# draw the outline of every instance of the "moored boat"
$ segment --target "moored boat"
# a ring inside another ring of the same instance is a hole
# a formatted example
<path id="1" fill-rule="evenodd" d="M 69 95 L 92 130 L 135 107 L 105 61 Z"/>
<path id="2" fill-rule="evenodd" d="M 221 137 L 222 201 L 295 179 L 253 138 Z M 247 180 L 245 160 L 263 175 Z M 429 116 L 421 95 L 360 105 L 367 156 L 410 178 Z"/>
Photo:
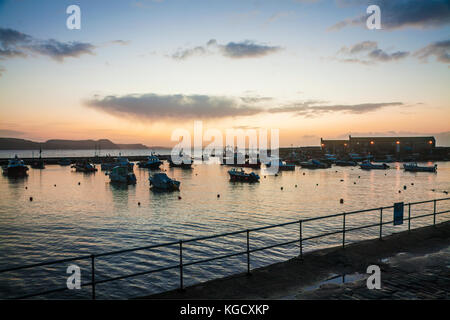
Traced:
<path id="1" fill-rule="evenodd" d="M 350 161 L 342 160 L 336 160 L 335 163 L 336 166 L 357 166 L 357 162 L 356 161 L 348 160 Z"/>
<path id="2" fill-rule="evenodd" d="M 82 161 L 84 162 L 79 162 L 71 166 L 71 168 L 76 168 L 74 169 L 78 172 L 83 172 L 87 173 L 96 172 L 97 170 L 97 168 L 93 165 L 86 161 Z"/>
<path id="3" fill-rule="evenodd" d="M 174 179 L 169 178 L 165 173 L 156 173 L 149 177 L 149 179 L 150 185 L 152 189 L 154 189 L 158 191 L 178 191 L 180 187 L 180 182 Z"/>
<path id="4" fill-rule="evenodd" d="M 313 160 L 301 162 L 299 164 L 302 168 L 313 169 L 330 168 L 331 166 L 330 164 L 321 162 L 317 160 L 313 159 Z"/>
<path id="5" fill-rule="evenodd" d="M 403 165 L 403 167 L 405 171 L 416 172 L 436 172 L 437 170 L 437 164 L 436 164 L 433 166 L 420 166 L 416 163 L 414 162 L 412 163 L 408 163 Z"/>
<path id="6" fill-rule="evenodd" d="M 129 172 L 127 167 L 115 166 L 110 172 L 106 173 L 110 177 L 110 181 L 113 182 L 123 183 L 130 184 L 136 184 L 136 177 L 134 173 Z"/>
<path id="7" fill-rule="evenodd" d="M 138 163 L 138 167 L 141 168 L 155 169 L 159 169 L 159 168 L 163 163 L 153 152 L 147 159 L 146 161 L 142 161 Z"/>
<path id="8" fill-rule="evenodd" d="M 385 164 L 386 163 L 380 164 L 374 164 L 367 160 L 360 164 L 360 168 L 366 170 L 377 169 L 381 169 L 381 170 L 385 169 L 389 169 L 390 168 L 389 165 Z"/>
<path id="9" fill-rule="evenodd" d="M 270 168 L 273 164 L 278 163 L 278 170 L 281 171 L 294 171 L 295 169 L 295 164 L 286 163 L 280 159 L 276 159 L 266 163 L 266 166 Z"/>
<path id="10" fill-rule="evenodd" d="M 118 157 L 111 162 L 106 162 L 101 164 L 101 170 L 104 171 L 109 171 L 113 169 L 114 167 L 118 166 L 125 167 L 127 168 L 129 172 L 133 172 L 134 164 L 134 163 L 129 162 L 128 158 L 120 156 Z"/>
<path id="11" fill-rule="evenodd" d="M 34 169 L 43 169 L 45 168 L 45 164 L 43 159 L 42 158 L 41 153 L 42 155 L 42 150 L 40 147 L 39 154 L 39 158 L 37 159 L 33 159 L 30 166 Z"/>
<path id="12" fill-rule="evenodd" d="M 258 174 L 253 173 L 255 172 L 247 173 L 241 168 L 242 169 L 236 169 L 234 168 L 228 171 L 230 177 L 230 181 L 250 182 L 258 182 L 260 178 Z"/>
<path id="13" fill-rule="evenodd" d="M 66 166 L 71 165 L 72 161 L 69 159 L 67 158 L 63 158 L 59 160 L 58 163 L 61 166 Z"/>
<path id="14" fill-rule="evenodd" d="M 3 171 L 3 174 L 8 176 L 11 177 L 19 177 L 26 176 L 29 169 L 24 163 L 24 161 L 20 159 L 16 154 L 15 156 L 12 160 L 11 158 L 8 162 L 8 165 L 6 165 L 2 167 Z"/>
<path id="15" fill-rule="evenodd" d="M 183 150 L 181 150 L 178 156 L 180 160 L 176 161 L 173 161 L 172 159 L 172 155 L 168 158 L 170 168 L 171 167 L 178 167 L 184 169 L 191 169 L 193 160 L 191 157 L 189 157 L 183 153 Z"/>

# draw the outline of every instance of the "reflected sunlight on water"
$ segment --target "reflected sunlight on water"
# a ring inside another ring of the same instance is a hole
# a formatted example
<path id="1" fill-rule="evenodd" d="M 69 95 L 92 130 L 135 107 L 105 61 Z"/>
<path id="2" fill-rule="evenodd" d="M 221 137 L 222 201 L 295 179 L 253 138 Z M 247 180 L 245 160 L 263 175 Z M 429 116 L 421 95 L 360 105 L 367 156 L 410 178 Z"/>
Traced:
<path id="1" fill-rule="evenodd" d="M 173 193 L 154 193 L 149 190 L 147 169 L 134 168 L 138 183 L 134 186 L 117 186 L 109 183 L 109 178 L 100 171 L 90 175 L 72 171 L 69 167 L 50 165 L 44 170 L 29 169 L 29 177 L 22 179 L 10 179 L 0 176 L 0 268 L 33 263 L 85 254 L 97 253 L 220 233 L 348 211 L 386 206 L 401 201 L 409 202 L 447 197 L 442 191 L 450 189 L 450 163 L 438 163 L 438 173 L 407 173 L 400 169 L 400 164 L 392 164 L 396 169 L 364 171 L 356 167 L 337 167 L 321 170 L 298 169 L 294 172 L 282 172 L 277 176 L 265 176 L 264 169 L 258 170 L 262 180 L 255 184 L 230 183 L 226 172 L 230 167 L 213 164 L 195 164 L 192 170 L 164 167 L 170 177 L 181 181 L 181 191 Z M 100 279 L 178 263 L 178 246 L 149 251 L 142 251 L 99 259 L 96 265 Z M 0 296 L 15 296 L 45 288 L 65 286 L 67 266 L 0 274 Z M 174 288 L 178 285 L 178 269 L 99 285 L 97 290 L 99 298 L 113 298 L 137 296 Z M 243 256 L 185 268 L 185 285 L 246 270 L 246 257 Z M 245 249 L 245 234 L 190 244 L 185 247 L 185 262 Z M 251 247 L 255 248 L 298 238 L 298 225 L 294 225 L 251 234 Z M 298 256 L 298 244 L 256 253 L 252 257 L 252 268 Z M 304 236 L 340 229 L 342 224 L 341 217 L 304 225 Z M 341 243 L 340 235 L 305 242 L 305 251 Z M 350 217 L 347 222 L 348 227 L 379 221 L 378 212 Z M 346 234 L 349 242 L 378 235 L 378 228 Z M 67 293 L 67 297 L 89 297 L 90 288 Z M 89 261 L 78 263 L 82 269 L 83 281 L 89 281 Z M 432 203 L 414 208 L 413 215 L 432 211 Z M 386 226 L 383 232 L 402 231 L 407 226 Z M 414 220 L 413 227 L 431 223 L 431 218 Z M 386 219 L 392 219 L 392 212 L 386 212 Z"/>

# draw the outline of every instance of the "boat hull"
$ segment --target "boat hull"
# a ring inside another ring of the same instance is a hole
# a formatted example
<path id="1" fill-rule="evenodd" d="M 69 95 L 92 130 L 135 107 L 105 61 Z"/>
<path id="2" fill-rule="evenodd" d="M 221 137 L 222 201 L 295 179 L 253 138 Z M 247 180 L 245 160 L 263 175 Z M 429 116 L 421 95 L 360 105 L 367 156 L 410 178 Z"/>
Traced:
<path id="1" fill-rule="evenodd" d="M 25 166 L 19 166 L 15 167 L 7 167 L 3 168 L 3 174 L 9 177 L 23 177 L 28 175 L 28 172 L 29 168 Z"/>

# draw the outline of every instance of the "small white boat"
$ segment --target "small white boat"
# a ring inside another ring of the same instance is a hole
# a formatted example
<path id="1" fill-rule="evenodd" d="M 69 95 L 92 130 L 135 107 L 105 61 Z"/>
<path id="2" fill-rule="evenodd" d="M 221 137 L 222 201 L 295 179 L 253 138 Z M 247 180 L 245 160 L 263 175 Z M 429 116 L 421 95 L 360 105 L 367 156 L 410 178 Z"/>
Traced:
<path id="1" fill-rule="evenodd" d="M 360 168 L 366 170 L 377 169 L 381 169 L 381 170 L 385 169 L 389 169 L 390 168 L 389 165 L 385 164 L 386 163 L 380 164 L 374 164 L 367 160 L 360 164 Z"/>
<path id="2" fill-rule="evenodd" d="M 129 172 L 127 167 L 123 166 L 116 166 L 108 173 L 105 175 L 109 175 L 111 183 L 112 182 L 124 183 L 129 184 L 136 184 L 136 177 L 134 173 Z"/>
<path id="3" fill-rule="evenodd" d="M 412 163 L 408 163 L 403 165 L 405 171 L 418 172 L 435 172 L 437 171 L 437 167 L 436 163 L 434 166 L 418 166 L 418 164 L 414 162 Z"/>
<path id="4" fill-rule="evenodd" d="M 161 191 L 178 191 L 180 186 L 180 182 L 174 179 L 169 178 L 165 173 L 155 173 L 154 175 L 149 178 L 151 188 L 154 189 Z"/>

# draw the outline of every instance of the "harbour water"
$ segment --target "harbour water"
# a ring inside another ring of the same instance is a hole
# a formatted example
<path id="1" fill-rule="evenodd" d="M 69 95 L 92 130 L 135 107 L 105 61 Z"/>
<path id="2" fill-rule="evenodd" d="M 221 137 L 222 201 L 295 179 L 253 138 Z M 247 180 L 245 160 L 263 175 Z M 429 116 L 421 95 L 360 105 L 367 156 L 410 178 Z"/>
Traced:
<path id="1" fill-rule="evenodd" d="M 155 193 L 149 190 L 149 170 L 134 168 L 138 183 L 133 186 L 117 186 L 110 183 L 108 177 L 101 171 L 91 174 L 78 173 L 67 167 L 49 165 L 43 170 L 30 169 L 27 178 L 13 179 L 0 175 L 0 269 L 51 260 L 94 253 L 99 253 L 245 229 L 347 211 L 388 206 L 400 201 L 410 202 L 448 197 L 443 191 L 450 191 L 450 162 L 438 162 L 438 173 L 404 173 L 400 163 L 392 163 L 389 170 L 364 171 L 356 167 L 333 167 L 328 169 L 310 170 L 297 168 L 291 172 L 281 172 L 276 176 L 265 175 L 265 169 L 255 170 L 261 177 L 259 184 L 230 183 L 227 173 L 230 167 L 215 164 L 195 163 L 192 170 L 169 168 L 166 162 L 162 168 L 171 177 L 181 181 L 181 191 L 172 193 Z M 147 250 L 100 258 L 96 262 L 96 277 L 102 279 L 178 264 L 178 246 L 155 250 Z M 0 274 L 0 298 L 11 297 L 53 288 L 65 287 L 68 275 L 65 270 L 70 263 L 57 266 L 31 269 Z M 96 289 L 98 298 L 125 298 L 144 295 L 177 288 L 179 277 L 177 269 L 101 284 Z M 246 271 L 246 255 L 233 258 L 186 267 L 184 271 L 185 285 Z M 184 247 L 184 262 L 245 250 L 246 242 L 245 234 L 189 244 Z M 251 233 L 251 248 L 297 239 L 299 234 L 297 225 Z M 282 248 L 276 248 L 252 254 L 250 263 L 253 268 L 288 259 L 299 254 L 298 244 Z M 341 229 L 342 217 L 304 225 L 304 237 Z M 341 234 L 304 242 L 304 252 L 342 243 Z M 379 211 L 348 217 L 347 227 L 379 222 Z M 348 233 L 345 238 L 349 242 L 378 236 L 378 227 Z M 90 298 L 90 287 L 59 294 L 49 295 L 41 298 Z M 81 269 L 82 282 L 90 282 L 90 260 L 76 262 Z M 412 216 L 432 212 L 432 204 L 414 206 Z M 432 217 L 412 220 L 412 228 L 432 224 Z M 408 225 L 396 226 L 385 225 L 383 230 L 386 234 L 405 230 Z M 392 211 L 384 212 L 386 221 L 392 220 Z M 439 210 L 449 209 L 450 205 L 445 202 Z"/>

